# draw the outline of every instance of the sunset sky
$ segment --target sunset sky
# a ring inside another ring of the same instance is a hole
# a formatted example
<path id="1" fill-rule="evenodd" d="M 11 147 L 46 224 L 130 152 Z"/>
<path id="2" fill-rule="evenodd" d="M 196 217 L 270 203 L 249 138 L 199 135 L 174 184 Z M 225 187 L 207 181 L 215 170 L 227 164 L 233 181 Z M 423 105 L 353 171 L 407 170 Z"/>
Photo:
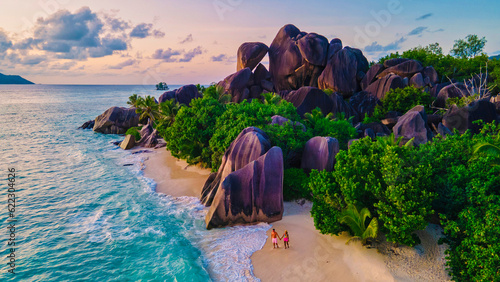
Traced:
<path id="1" fill-rule="evenodd" d="M 0 74 L 18 74 L 36 83 L 49 84 L 152 84 L 165 80 L 168 84 L 209 83 L 219 81 L 236 70 L 236 53 L 240 43 L 254 41 L 264 42 L 269 46 L 277 32 L 284 24 L 292 23 L 303 31 L 320 33 L 330 39 L 339 37 L 345 45 L 360 48 L 370 61 L 389 53 L 438 42 L 447 53 L 456 39 L 463 38 L 469 34 L 476 34 L 488 40 L 485 50 L 490 56 L 500 54 L 500 1 L 427 0 L 415 1 L 394 0 L 374 1 L 365 0 L 357 1 L 314 0 L 303 1 L 249 0 L 186 0 L 182 1 L 154 0 L 133 1 L 129 0 L 34 0 L 12 1 L 0 0 Z"/>

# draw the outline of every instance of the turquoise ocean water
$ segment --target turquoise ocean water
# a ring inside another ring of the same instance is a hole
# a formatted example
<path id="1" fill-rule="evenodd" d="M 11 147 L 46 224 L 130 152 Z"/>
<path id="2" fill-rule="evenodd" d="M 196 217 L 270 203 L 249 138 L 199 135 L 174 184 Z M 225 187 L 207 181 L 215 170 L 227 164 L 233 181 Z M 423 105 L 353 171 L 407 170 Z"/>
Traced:
<path id="1" fill-rule="evenodd" d="M 252 281 L 257 279 L 253 276 L 250 255 L 262 247 L 266 239 L 265 231 L 271 226 L 264 224 L 207 231 L 204 227 L 204 217 L 207 211 L 196 198 L 184 197 L 176 198 L 155 193 L 155 183 L 142 175 L 141 164 L 146 156 L 132 154 L 117 147 L 111 142 L 122 140 L 122 136 L 97 134 L 91 131 L 76 129 L 84 122 L 94 118 L 111 106 L 125 106 L 130 94 L 158 96 L 163 92 L 152 90 L 153 86 L 94 86 L 40 85 L 14 86 L 0 85 L 0 221 L 2 225 L 0 233 L 0 281 Z M 9 230 L 8 191 L 8 168 L 16 168 L 15 197 L 15 274 L 9 273 L 8 257 L 11 253 L 8 239 L 11 234 Z"/>

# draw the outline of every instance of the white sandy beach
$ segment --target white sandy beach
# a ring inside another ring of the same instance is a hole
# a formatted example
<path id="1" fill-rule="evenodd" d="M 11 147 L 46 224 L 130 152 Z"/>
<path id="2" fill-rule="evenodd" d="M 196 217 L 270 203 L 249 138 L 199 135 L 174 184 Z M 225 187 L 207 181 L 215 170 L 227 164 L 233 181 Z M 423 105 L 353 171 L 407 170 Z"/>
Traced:
<path id="1" fill-rule="evenodd" d="M 439 234 L 439 227 L 433 225 L 418 233 L 423 243 L 415 248 L 403 247 L 395 247 L 389 244 L 384 244 L 380 246 L 381 251 L 374 248 L 369 249 L 356 242 L 346 245 L 347 236 L 333 236 L 320 234 L 315 228 L 310 212 L 312 204 L 308 201 L 301 205 L 295 202 L 286 202 L 283 220 L 272 223 L 272 227 L 267 233 L 268 238 L 263 248 L 253 254 L 251 258 L 255 276 L 263 281 L 379 281 L 448 281 L 449 278 L 444 268 L 444 246 L 438 246 L 436 242 Z M 145 162 L 145 176 L 154 180 L 157 184 L 157 192 L 177 197 L 182 196 L 198 197 L 210 171 L 194 166 L 188 166 L 185 162 L 176 159 L 164 148 L 154 150 Z M 290 248 L 285 250 L 283 246 L 283 241 L 279 241 L 280 249 L 273 249 L 270 238 L 273 227 L 282 236 L 285 229 L 290 233 Z"/>

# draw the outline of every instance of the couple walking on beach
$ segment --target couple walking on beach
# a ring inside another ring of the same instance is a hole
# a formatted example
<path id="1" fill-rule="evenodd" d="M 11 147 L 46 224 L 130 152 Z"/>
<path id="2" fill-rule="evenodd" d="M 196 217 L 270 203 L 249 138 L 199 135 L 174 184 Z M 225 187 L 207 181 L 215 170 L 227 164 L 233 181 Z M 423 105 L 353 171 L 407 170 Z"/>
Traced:
<path id="1" fill-rule="evenodd" d="M 275 230 L 274 228 L 271 234 L 271 236 L 273 245 L 273 249 L 275 248 L 279 248 L 278 241 L 278 237 L 281 241 L 283 238 L 285 249 L 289 248 L 289 235 L 287 230 L 285 230 L 283 235 L 281 238 Z"/>

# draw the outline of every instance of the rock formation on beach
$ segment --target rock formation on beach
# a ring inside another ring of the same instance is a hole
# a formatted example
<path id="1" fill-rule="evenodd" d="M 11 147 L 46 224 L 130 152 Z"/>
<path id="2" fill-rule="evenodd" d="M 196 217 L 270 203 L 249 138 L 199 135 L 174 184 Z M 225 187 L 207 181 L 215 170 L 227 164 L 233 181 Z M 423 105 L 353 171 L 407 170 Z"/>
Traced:
<path id="1" fill-rule="evenodd" d="M 282 150 L 278 147 L 272 147 L 268 152 L 248 164 L 242 168 L 231 173 L 223 179 L 218 190 L 213 199 L 213 201 L 205 220 L 207 229 L 235 225 L 262 222 L 266 222 L 270 223 L 276 221 L 281 220 L 283 213 L 283 161 Z"/>
<path id="2" fill-rule="evenodd" d="M 272 147 L 268 136 L 261 129 L 254 127 L 251 127 L 244 129 L 232 143 L 223 156 L 221 165 L 216 173 L 212 174 L 206 182 L 202 190 L 200 201 L 206 206 L 212 205 L 213 198 L 217 192 L 222 181 L 231 173 L 242 168 L 251 162 L 255 160 L 267 152 Z"/>
<path id="3" fill-rule="evenodd" d="M 95 123 L 93 129 L 96 132 L 107 134 L 125 134 L 129 128 L 138 126 L 139 122 L 139 115 L 135 112 L 135 108 L 112 107 L 97 117 L 96 116 Z"/>
<path id="4" fill-rule="evenodd" d="M 164 102 L 168 100 L 175 99 L 175 103 L 176 102 L 180 104 L 187 105 L 191 102 L 191 100 L 201 97 L 196 86 L 191 84 L 192 85 L 186 85 L 176 90 L 166 92 L 161 95 L 158 100 L 158 104 Z"/>

